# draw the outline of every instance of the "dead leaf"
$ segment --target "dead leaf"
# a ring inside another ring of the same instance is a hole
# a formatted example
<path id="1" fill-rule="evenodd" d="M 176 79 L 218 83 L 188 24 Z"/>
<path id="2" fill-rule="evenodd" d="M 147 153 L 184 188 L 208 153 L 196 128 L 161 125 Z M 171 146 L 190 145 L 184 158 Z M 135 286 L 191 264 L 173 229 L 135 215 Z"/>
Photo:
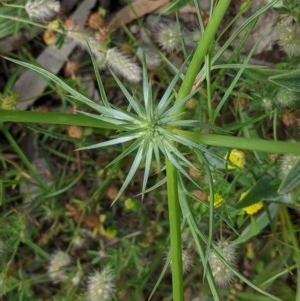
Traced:
<path id="1" fill-rule="evenodd" d="M 123 26 L 147 14 L 151 13 L 156 10 L 165 5 L 170 1 L 168 0 L 137 0 L 130 4 L 125 7 L 119 11 L 108 21 L 108 25 L 107 26 L 110 31 L 114 30 Z"/>
<path id="2" fill-rule="evenodd" d="M 100 226 L 102 222 L 99 218 L 99 215 L 98 215 L 94 213 L 83 214 L 82 210 L 79 208 L 67 203 L 65 206 L 68 215 L 73 219 L 75 223 L 81 223 L 83 227 L 88 229 L 91 230 L 92 230 Z"/>

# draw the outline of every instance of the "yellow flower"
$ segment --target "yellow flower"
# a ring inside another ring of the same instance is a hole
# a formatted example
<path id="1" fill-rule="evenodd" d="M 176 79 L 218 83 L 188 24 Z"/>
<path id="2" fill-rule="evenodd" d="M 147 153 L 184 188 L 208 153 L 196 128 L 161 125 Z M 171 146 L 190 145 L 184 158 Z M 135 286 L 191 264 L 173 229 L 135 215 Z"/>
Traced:
<path id="1" fill-rule="evenodd" d="M 263 203 L 264 202 L 260 201 L 256 203 L 242 209 L 244 211 L 249 215 L 253 215 L 259 211 L 263 207 Z M 242 192 L 240 197 L 240 201 L 248 194 L 249 190 L 244 192 Z"/>
<path id="2" fill-rule="evenodd" d="M 217 208 L 221 206 L 224 201 L 223 197 L 220 194 L 216 193 L 215 193 L 213 198 L 214 200 L 214 207 Z M 209 194 L 207 200 L 210 201 L 210 196 Z"/>
<path id="3" fill-rule="evenodd" d="M 232 163 L 233 164 L 226 164 L 227 169 L 231 170 L 244 167 L 246 162 L 245 157 L 245 153 L 239 150 L 235 149 L 234 149 L 229 152 L 231 153 L 226 153 L 224 159 Z"/>

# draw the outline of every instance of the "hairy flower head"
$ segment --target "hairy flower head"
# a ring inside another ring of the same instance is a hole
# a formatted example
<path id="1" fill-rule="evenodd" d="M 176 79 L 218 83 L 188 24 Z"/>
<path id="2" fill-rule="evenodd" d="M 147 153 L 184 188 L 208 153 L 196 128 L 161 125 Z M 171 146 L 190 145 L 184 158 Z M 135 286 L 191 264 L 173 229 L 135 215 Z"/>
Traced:
<path id="1" fill-rule="evenodd" d="M 54 283 L 56 283 L 64 281 L 67 277 L 65 269 L 71 262 L 71 258 L 70 255 L 65 252 L 59 250 L 52 254 L 48 268 L 48 272 L 49 276 Z"/>
<path id="2" fill-rule="evenodd" d="M 275 102 L 281 107 L 283 108 L 287 108 L 293 106 L 298 99 L 299 101 L 299 97 L 296 94 L 289 90 L 284 88 L 281 88 L 277 93 L 275 98 Z M 300 45 L 299 46 L 300 48 Z"/>
<path id="3" fill-rule="evenodd" d="M 113 47 L 115 48 L 109 48 L 106 53 L 106 62 L 112 69 L 117 75 L 121 75 L 122 76 L 130 82 L 135 83 L 136 83 L 140 82 L 142 78 L 141 75 L 141 68 L 130 58 L 117 48 Z"/>
<path id="4" fill-rule="evenodd" d="M 29 0 L 25 5 L 25 9 L 29 17 L 32 21 L 39 21 L 43 22 L 50 21 L 56 17 L 56 16 L 60 11 L 60 3 L 59 1 L 51 0 Z"/>
<path id="5" fill-rule="evenodd" d="M 226 287 L 230 284 L 234 277 L 232 271 L 223 261 L 223 260 L 227 262 L 233 269 L 236 268 L 236 250 L 235 245 L 225 240 L 219 240 L 214 246 L 219 254 L 218 254 L 213 250 L 210 251 L 209 262 L 215 282 L 220 287 Z"/>
<path id="6" fill-rule="evenodd" d="M 89 301 L 108 301 L 112 300 L 112 296 L 115 290 L 114 276 L 113 275 L 112 270 L 108 268 L 104 268 L 101 272 L 97 271 L 93 274 L 88 277 L 87 293 L 87 297 Z"/>
<path id="7" fill-rule="evenodd" d="M 287 54 L 291 56 L 300 56 L 300 26 L 292 22 L 289 23 L 291 24 L 283 24 L 278 27 L 278 35 L 279 43 Z"/>
<path id="8" fill-rule="evenodd" d="M 182 34 L 177 27 L 177 23 L 172 23 L 168 24 L 165 24 L 158 29 L 157 30 L 156 35 L 155 33 L 156 40 L 160 47 L 167 52 L 172 52 L 178 48 L 179 47 L 182 40 Z"/>

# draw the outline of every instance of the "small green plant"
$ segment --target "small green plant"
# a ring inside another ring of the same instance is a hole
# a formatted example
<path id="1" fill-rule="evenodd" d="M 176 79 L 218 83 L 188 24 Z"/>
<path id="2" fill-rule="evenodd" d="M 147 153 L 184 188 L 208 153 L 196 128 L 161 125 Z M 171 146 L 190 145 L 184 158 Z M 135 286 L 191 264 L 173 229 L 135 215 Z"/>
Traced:
<path id="1" fill-rule="evenodd" d="M 147 53 L 141 51 L 142 68 L 114 47 L 101 43 L 90 33 L 74 28 L 63 29 L 58 33 L 70 37 L 89 50 L 101 98 L 100 102 L 95 101 L 70 83 L 34 64 L 6 56 L 6 61 L 34 70 L 50 81 L 49 86 L 58 87 L 68 93 L 67 103 L 77 108 L 76 114 L 61 113 L 23 112 L 15 110 L 15 105 L 2 105 L 0 112 L 1 132 L 6 143 L 0 159 L 5 172 L 1 181 L 2 201 L 0 247 L 3 253 L 0 290 L 10 300 L 29 300 L 51 296 L 55 300 L 140 300 L 145 297 L 155 300 L 189 301 L 185 285 L 196 293 L 201 285 L 193 282 L 202 280 L 200 297 L 221 300 L 230 293 L 236 299 L 284 300 L 284 295 L 276 289 L 284 274 L 296 273 L 291 280 L 296 287 L 296 296 L 300 297 L 299 248 L 296 235 L 299 225 L 293 223 L 287 207 L 298 210 L 300 193 L 299 161 L 300 151 L 299 134 L 294 135 L 295 141 L 279 141 L 277 130 L 278 115 L 297 106 L 299 89 L 299 72 L 279 69 L 269 70 L 251 65 L 250 60 L 255 47 L 240 63 L 238 52 L 224 62 L 222 55 L 236 37 L 242 32 L 247 36 L 258 17 L 271 8 L 276 1 L 263 6 L 230 36 L 219 50 L 214 50 L 214 45 L 226 33 L 218 31 L 231 0 L 223 0 L 212 6 L 210 19 L 206 28 L 199 16 L 202 32 L 198 46 L 189 53 L 181 51 L 185 61 L 179 69 L 164 56 L 164 66 L 172 71 L 173 76 L 156 74 L 163 81 L 159 84 L 153 77 L 149 80 Z M 30 123 L 30 132 L 38 133 L 44 153 L 49 153 L 49 169 L 38 160 L 29 160 L 11 132 L 10 124 Z M 177 23 L 172 23 L 172 27 L 163 26 L 162 30 L 173 30 L 159 37 L 162 32 L 153 34 L 164 51 L 179 51 L 184 42 Z M 108 96 L 106 84 L 111 85 L 99 71 L 99 65 L 109 69 L 115 84 L 114 88 L 123 100 L 121 105 L 115 104 Z M 25 201 L 13 192 L 17 185 L 25 187 L 31 196 Z M 53 125 L 77 126 L 78 134 L 67 135 Z M 27 3 L 27 10 L 40 3 L 55 5 L 51 12 L 57 12 L 57 1 L 36 1 Z M 40 297 L 36 291 L 41 282 L 54 283 L 55 289 L 46 287 Z M 12 150 L 22 163 L 15 162 L 6 154 Z M 233 282 L 242 287 L 241 291 L 229 291 Z M 48 276 L 43 275 L 40 270 L 47 263 Z M 123 82 L 120 76 L 137 85 L 132 87 Z M 279 103 L 284 97 L 290 100 L 286 107 Z M 171 265 L 172 279 L 164 280 Z M 289 301 L 294 293 L 285 285 Z M 264 99 L 271 100 L 268 109 L 264 108 Z M 159 268 L 169 250 L 164 269 Z M 40 21 L 53 17 L 46 14 L 45 18 L 31 17 Z M 14 95 L 5 91 L 0 99 Z M 272 136 L 267 125 L 273 120 Z M 62 166 L 62 175 L 56 171 L 56 166 Z M 247 272 L 242 275 L 239 263 Z M 91 127 L 91 131 L 85 131 L 80 127 Z M 59 139 L 65 142 L 57 149 Z M 264 236 L 256 239 L 265 228 Z M 246 42 L 242 38 L 238 49 Z"/>

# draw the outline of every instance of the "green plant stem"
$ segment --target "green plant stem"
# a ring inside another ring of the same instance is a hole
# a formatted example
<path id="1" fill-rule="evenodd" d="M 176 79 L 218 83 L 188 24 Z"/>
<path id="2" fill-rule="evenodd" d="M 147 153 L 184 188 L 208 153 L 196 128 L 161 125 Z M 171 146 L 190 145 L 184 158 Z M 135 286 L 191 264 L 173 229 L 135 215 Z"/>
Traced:
<path id="1" fill-rule="evenodd" d="M 178 193 L 178 176 L 176 168 L 175 171 L 170 174 L 168 174 L 167 179 L 168 202 L 169 214 L 170 236 L 170 252 L 171 256 L 172 276 L 173 300 L 183 300 L 183 287 L 182 264 L 182 256 L 181 237 L 180 218 L 181 214 Z M 168 160 L 166 163 L 167 170 L 171 168 L 172 164 Z"/>
<path id="2" fill-rule="evenodd" d="M 178 195 L 178 186 L 179 188 L 177 169 L 166 159 L 167 184 L 168 196 L 169 215 L 170 219 L 169 223 L 170 227 L 171 245 L 172 278 L 173 296 L 173 301 L 184 301 L 183 290 L 182 267 L 181 241 L 180 218 L 180 209 Z M 192 87 L 197 75 L 201 69 L 205 57 L 212 43 L 217 30 L 222 20 L 231 1 L 232 0 L 220 0 L 216 7 L 207 27 L 204 32 L 202 37 L 194 54 L 178 93 L 175 103 L 179 102 L 191 92 Z M 174 115 L 181 112 L 175 112 Z"/>
<path id="3" fill-rule="evenodd" d="M 51 124 L 60 125 L 58 124 L 65 125 L 76 125 L 80 126 L 93 127 L 105 129 L 111 129 L 120 130 L 120 126 L 108 123 L 98 120 L 94 118 L 79 114 L 68 114 L 55 112 L 44 112 L 24 111 L 0 110 L 0 122 L 11 122 L 34 123 L 40 123 Z"/>
<path id="4" fill-rule="evenodd" d="M 197 75 L 201 68 L 205 57 L 211 45 L 217 30 L 222 20 L 231 1 L 232 0 L 220 0 L 215 9 L 203 34 L 200 40 L 187 71 L 181 86 L 178 92 L 178 94 L 175 102 L 178 102 L 188 95 L 191 91 L 192 87 Z"/>
<path id="5" fill-rule="evenodd" d="M 188 130 L 173 129 L 173 132 L 180 136 L 185 138 L 198 144 L 223 147 L 244 149 L 245 150 L 249 150 L 266 152 L 275 153 L 282 153 L 300 155 L 300 143 L 296 142 L 277 141 L 260 139 L 251 139 L 242 137 L 238 137 L 223 135 L 211 134 L 207 134 L 196 132 L 186 131 Z"/>

